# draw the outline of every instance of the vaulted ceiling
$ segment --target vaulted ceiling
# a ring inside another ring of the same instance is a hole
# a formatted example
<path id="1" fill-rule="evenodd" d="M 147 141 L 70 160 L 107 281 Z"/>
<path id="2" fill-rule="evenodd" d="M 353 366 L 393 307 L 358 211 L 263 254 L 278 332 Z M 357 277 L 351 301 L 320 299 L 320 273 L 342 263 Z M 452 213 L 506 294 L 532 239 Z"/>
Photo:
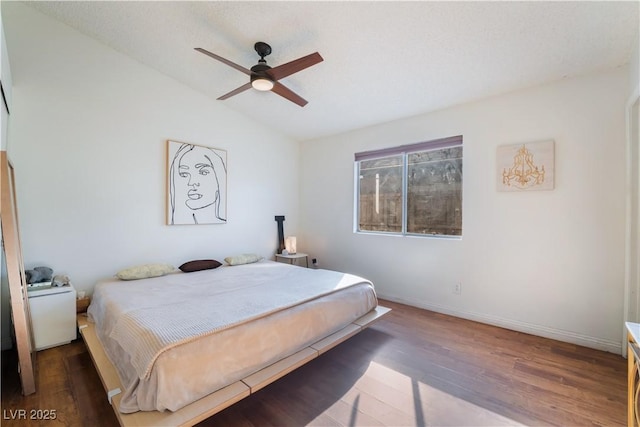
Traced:
<path id="1" fill-rule="evenodd" d="M 249 90 L 223 101 L 226 106 L 297 140 L 312 139 L 381 123 L 548 82 L 621 66 L 628 62 L 638 37 L 639 3 L 635 1 L 619 2 L 439 2 L 423 1 L 401 2 L 336 1 L 328 2 L 255 2 L 117 1 L 109 2 L 80 1 L 76 2 L 26 2 L 31 6 L 67 24 L 117 50 L 215 99 L 248 81 L 246 74 L 193 50 L 199 46 L 250 69 L 259 59 L 252 47 L 256 41 L 268 42 L 274 51 L 266 59 L 272 67 L 317 51 L 325 61 L 280 81 L 310 102 L 304 107 L 300 107 L 273 93 Z"/>

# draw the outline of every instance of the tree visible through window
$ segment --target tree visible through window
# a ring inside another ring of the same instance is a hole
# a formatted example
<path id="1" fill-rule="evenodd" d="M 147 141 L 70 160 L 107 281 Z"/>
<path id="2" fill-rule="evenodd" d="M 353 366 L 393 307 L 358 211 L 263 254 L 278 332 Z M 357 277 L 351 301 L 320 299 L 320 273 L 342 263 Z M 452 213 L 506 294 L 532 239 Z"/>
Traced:
<path id="1" fill-rule="evenodd" d="M 462 137 L 458 136 L 433 141 L 356 154 L 357 186 L 357 231 L 401 234 L 462 236 L 462 164 L 463 160 Z"/>

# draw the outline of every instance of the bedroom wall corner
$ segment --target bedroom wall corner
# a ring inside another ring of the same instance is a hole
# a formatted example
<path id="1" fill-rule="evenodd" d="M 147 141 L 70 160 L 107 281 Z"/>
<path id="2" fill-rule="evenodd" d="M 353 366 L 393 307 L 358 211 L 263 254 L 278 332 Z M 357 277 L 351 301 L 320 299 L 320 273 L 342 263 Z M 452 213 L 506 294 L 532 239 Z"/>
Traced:
<path id="1" fill-rule="evenodd" d="M 429 309 L 619 353 L 624 288 L 625 146 L 624 110 L 630 69 L 624 66 L 617 69 L 561 81 L 326 138 L 302 143 L 301 184 L 306 190 L 301 197 L 301 236 L 313 244 L 309 252 L 320 259 L 322 267 L 355 273 L 371 279 L 382 297 Z M 463 239 L 401 237 L 354 233 L 354 153 L 374 149 L 452 136 L 464 136 Z M 519 193 L 505 193 L 496 191 L 496 150 L 499 145 L 539 141 L 555 139 L 556 178 L 554 190 Z M 463 284 L 460 296 L 451 291 L 457 283 Z"/>
<path id="2" fill-rule="evenodd" d="M 256 123 L 182 84 L 21 3 L 3 4 L 14 84 L 11 124 L 12 159 L 15 163 L 25 268 L 46 264 L 61 274 L 68 274 L 77 288 L 90 291 L 96 281 L 132 265 L 161 262 L 176 266 L 193 259 L 213 258 L 221 261 L 226 256 L 253 251 L 269 259 L 277 249 L 277 232 L 274 215 L 286 214 L 288 231 L 296 232 L 298 213 L 298 170 L 290 167 L 297 164 L 299 148 L 295 141 Z M 225 149 L 228 155 L 227 224 L 166 226 L 166 143 L 168 139 Z"/>

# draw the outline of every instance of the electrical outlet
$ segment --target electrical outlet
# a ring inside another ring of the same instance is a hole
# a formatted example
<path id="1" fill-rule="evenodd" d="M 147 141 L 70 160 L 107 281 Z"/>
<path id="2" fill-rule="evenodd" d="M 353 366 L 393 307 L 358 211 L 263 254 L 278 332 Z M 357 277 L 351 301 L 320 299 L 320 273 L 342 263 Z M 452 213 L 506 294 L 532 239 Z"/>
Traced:
<path id="1" fill-rule="evenodd" d="M 459 282 L 455 284 L 453 288 L 453 293 L 457 295 L 460 295 L 461 293 L 461 283 Z"/>

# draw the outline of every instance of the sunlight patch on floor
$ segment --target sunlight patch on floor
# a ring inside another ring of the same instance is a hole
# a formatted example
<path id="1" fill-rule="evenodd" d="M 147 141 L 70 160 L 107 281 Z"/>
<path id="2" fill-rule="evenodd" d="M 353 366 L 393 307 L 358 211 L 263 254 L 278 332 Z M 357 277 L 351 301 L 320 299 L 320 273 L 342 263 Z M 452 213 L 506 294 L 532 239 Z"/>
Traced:
<path id="1" fill-rule="evenodd" d="M 325 414 L 343 423 L 354 426 L 367 425 L 412 426 L 410 425 L 471 426 L 515 426 L 520 424 L 506 417 L 447 393 L 375 362 L 371 362 L 367 370 L 354 385 L 341 398 L 325 411 Z"/>

